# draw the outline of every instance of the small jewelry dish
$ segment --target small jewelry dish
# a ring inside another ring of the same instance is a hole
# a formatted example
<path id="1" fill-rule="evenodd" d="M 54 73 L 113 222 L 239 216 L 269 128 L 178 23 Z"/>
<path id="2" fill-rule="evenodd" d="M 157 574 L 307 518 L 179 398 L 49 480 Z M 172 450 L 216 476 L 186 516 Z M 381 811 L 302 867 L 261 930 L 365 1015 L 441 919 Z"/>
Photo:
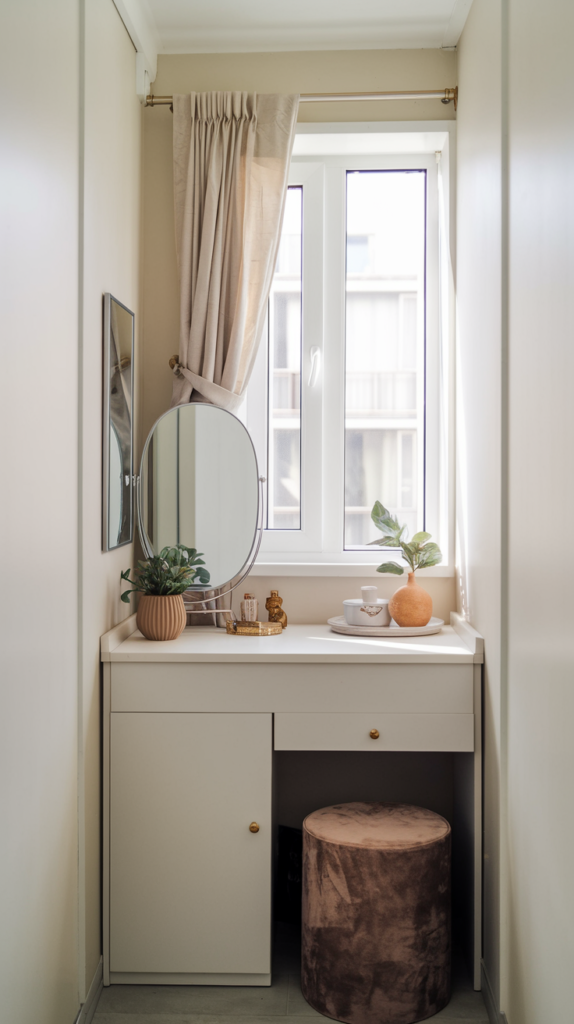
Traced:
<path id="1" fill-rule="evenodd" d="M 328 624 L 334 632 L 350 636 L 373 637 L 409 637 L 430 635 L 439 633 L 444 624 L 444 620 L 432 617 L 426 626 L 412 627 L 400 627 L 392 620 L 390 626 L 354 626 L 348 624 L 343 616 L 329 618 Z"/>
<path id="2" fill-rule="evenodd" d="M 388 608 L 389 601 L 378 597 L 377 587 L 372 586 L 361 587 L 361 599 L 348 599 L 343 601 L 345 622 L 350 626 L 359 626 L 371 629 L 375 627 L 390 626 L 391 618 Z"/>

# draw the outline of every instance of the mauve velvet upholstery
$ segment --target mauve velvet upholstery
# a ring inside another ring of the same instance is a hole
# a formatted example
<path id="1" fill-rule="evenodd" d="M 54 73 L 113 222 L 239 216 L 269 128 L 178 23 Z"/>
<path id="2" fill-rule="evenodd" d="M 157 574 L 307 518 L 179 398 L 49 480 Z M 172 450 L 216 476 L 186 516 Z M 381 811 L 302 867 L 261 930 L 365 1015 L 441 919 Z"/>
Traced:
<path id="1" fill-rule="evenodd" d="M 314 811 L 303 822 L 302 992 L 308 1003 L 325 1016 L 351 1024 L 409 1024 L 426 1019 L 441 1010 L 450 998 L 450 882 L 451 830 L 447 820 L 426 809 L 403 804 L 347 803 Z"/>

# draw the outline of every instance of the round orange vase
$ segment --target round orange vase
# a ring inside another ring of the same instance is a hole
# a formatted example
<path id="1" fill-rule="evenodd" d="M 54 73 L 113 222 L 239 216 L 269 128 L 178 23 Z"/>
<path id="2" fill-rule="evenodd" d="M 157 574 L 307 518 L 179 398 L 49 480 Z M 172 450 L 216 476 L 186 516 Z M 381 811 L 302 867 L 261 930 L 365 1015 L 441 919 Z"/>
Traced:
<path id="1" fill-rule="evenodd" d="M 429 621 L 432 615 L 432 597 L 417 583 L 413 572 L 409 572 L 407 584 L 399 588 L 390 599 L 388 608 L 393 619 L 400 627 L 414 627 L 425 626 Z"/>
<path id="2" fill-rule="evenodd" d="M 186 613 L 182 595 L 144 595 L 140 597 L 137 613 L 137 625 L 139 630 L 147 639 L 161 641 L 174 640 L 180 635 L 186 624 Z"/>

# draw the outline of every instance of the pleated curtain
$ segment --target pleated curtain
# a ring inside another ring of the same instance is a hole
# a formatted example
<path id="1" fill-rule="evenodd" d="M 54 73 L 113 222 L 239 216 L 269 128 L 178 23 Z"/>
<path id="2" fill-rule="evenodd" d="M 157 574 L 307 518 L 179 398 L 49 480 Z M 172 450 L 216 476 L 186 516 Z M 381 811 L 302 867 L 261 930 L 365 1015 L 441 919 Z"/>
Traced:
<path id="1" fill-rule="evenodd" d="M 174 189 L 176 241 L 180 282 L 180 317 L 179 362 L 175 365 L 172 406 L 192 401 L 207 402 L 234 412 L 240 406 L 252 370 L 265 321 L 267 303 L 277 257 L 299 100 L 298 96 L 232 92 L 215 92 L 173 96 Z"/>

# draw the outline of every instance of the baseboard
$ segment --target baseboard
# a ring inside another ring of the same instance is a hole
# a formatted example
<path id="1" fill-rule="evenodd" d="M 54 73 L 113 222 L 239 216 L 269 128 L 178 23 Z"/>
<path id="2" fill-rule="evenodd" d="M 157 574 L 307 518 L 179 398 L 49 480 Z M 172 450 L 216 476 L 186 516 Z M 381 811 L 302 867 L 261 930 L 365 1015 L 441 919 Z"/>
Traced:
<path id="1" fill-rule="evenodd" d="M 489 1018 L 490 1024 L 508 1024 L 506 1016 L 503 1012 L 498 1009 L 488 974 L 483 960 L 481 960 L 481 969 L 482 993 Z"/>
<path id="2" fill-rule="evenodd" d="M 90 1024 L 95 1013 L 99 998 L 103 989 L 103 962 L 101 957 L 85 1001 L 81 1007 L 76 1024 Z"/>
<path id="3" fill-rule="evenodd" d="M 166 985 L 249 986 L 272 986 L 272 973 L 265 974 L 229 973 L 177 973 L 149 972 L 145 973 L 133 972 L 109 972 L 110 984 Z"/>

